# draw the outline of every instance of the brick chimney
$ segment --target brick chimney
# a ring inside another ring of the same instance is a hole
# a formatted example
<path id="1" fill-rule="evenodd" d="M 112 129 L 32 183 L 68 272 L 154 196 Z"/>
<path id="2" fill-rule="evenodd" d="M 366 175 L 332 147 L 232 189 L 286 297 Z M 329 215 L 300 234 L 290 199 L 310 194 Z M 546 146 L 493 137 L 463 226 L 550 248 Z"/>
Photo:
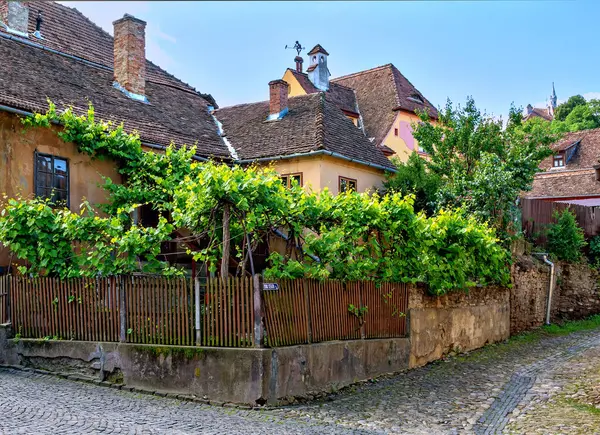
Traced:
<path id="1" fill-rule="evenodd" d="M 295 60 L 296 67 L 296 71 L 300 73 L 302 73 L 303 65 L 303 58 L 300 56 L 296 56 L 294 60 Z"/>
<path id="2" fill-rule="evenodd" d="M 269 104 L 269 115 L 268 120 L 279 119 L 283 117 L 287 113 L 288 105 L 288 92 L 289 86 L 286 81 L 280 79 L 269 82 L 270 95 Z"/>
<path id="3" fill-rule="evenodd" d="M 27 36 L 29 13 L 29 9 L 28 2 L 13 1 L 5 0 L 0 0 L 0 20 L 7 25 L 9 32 L 21 35 L 22 36 Z"/>
<path id="4" fill-rule="evenodd" d="M 122 18 L 113 22 L 114 30 L 114 79 L 119 85 L 129 92 L 138 96 L 145 96 L 146 65 L 145 48 L 145 32 L 146 22 L 136 18 L 126 13 Z"/>

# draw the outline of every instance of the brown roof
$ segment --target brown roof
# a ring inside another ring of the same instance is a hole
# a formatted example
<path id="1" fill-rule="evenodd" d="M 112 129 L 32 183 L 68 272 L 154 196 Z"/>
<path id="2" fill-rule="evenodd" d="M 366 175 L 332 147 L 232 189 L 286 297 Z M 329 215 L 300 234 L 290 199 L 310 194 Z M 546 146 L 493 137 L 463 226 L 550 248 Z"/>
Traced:
<path id="1" fill-rule="evenodd" d="M 350 87 L 356 91 L 359 107 L 368 137 L 375 137 L 375 144 L 381 144 L 389 131 L 396 117 L 395 111 L 402 110 L 413 112 L 426 109 L 432 118 L 437 118 L 438 114 L 437 110 L 400 72 L 392 63 L 379 67 L 334 79 L 330 82 Z"/>
<path id="2" fill-rule="evenodd" d="M 599 163 L 600 155 L 600 128 L 567 133 L 557 142 L 551 146 L 556 152 L 564 151 L 567 161 L 564 170 L 590 168 Z M 551 169 L 553 166 L 553 155 L 541 161 L 540 168 L 544 170 L 559 171 L 562 169 Z"/>
<path id="3" fill-rule="evenodd" d="M 148 61 L 147 68 L 146 93 L 149 104 L 134 101 L 113 87 L 113 38 L 74 9 L 51 2 L 35 2 L 30 12 L 29 31 L 35 31 L 35 20 L 38 8 L 43 11 L 44 21 L 42 28 L 43 41 L 32 36 L 24 42 L 13 35 L 11 41 L 0 26 L 0 104 L 28 111 L 46 112 L 48 97 L 61 108 L 72 104 L 78 113 L 87 110 L 88 100 L 94 105 L 97 118 L 122 122 L 128 131 L 137 130 L 143 141 L 160 145 L 167 145 L 173 140 L 177 145 L 197 143 L 197 154 L 203 156 L 230 157 L 227 147 L 219 136 L 214 121 L 208 112 L 210 97 L 201 95 L 192 88 Z M 44 47 L 84 59 L 89 62 L 34 46 L 30 43 L 40 44 Z"/>
<path id="4" fill-rule="evenodd" d="M 523 117 L 525 121 L 534 117 L 539 117 L 549 121 L 553 120 L 553 116 L 548 113 L 548 109 L 546 108 L 533 108 L 531 112 Z"/>
<path id="5" fill-rule="evenodd" d="M 214 114 L 222 124 L 225 136 L 236 150 L 241 159 L 271 158 L 299 153 L 307 153 L 322 150 L 340 154 L 348 158 L 393 169 L 394 166 L 375 145 L 368 140 L 364 135 L 343 113 L 332 100 L 331 93 L 322 92 L 293 97 L 288 100 L 289 111 L 282 119 L 274 121 L 266 121 L 269 111 L 269 101 L 253 103 L 217 109 Z"/>
<path id="6" fill-rule="evenodd" d="M 600 181 L 596 181 L 595 171 L 592 167 L 587 169 L 570 170 L 540 173 L 535 176 L 532 190 L 524 193 L 524 197 L 533 198 L 553 197 L 554 198 L 568 198 L 592 196 L 600 195 Z"/>
<path id="7" fill-rule="evenodd" d="M 308 52 L 308 56 L 309 55 L 315 54 L 320 52 L 326 55 L 330 55 L 329 54 L 320 44 L 318 44 L 314 47 Z"/>
<path id="8" fill-rule="evenodd" d="M 341 109 L 352 114 L 358 115 L 358 111 L 356 97 L 354 90 L 345 86 L 335 83 L 330 82 L 330 86 L 327 92 L 330 96 L 331 101 Z M 288 69 L 294 76 L 304 91 L 308 94 L 322 92 L 317 88 L 315 87 L 308 77 L 307 73 L 301 73 L 293 69 L 289 68 Z"/>

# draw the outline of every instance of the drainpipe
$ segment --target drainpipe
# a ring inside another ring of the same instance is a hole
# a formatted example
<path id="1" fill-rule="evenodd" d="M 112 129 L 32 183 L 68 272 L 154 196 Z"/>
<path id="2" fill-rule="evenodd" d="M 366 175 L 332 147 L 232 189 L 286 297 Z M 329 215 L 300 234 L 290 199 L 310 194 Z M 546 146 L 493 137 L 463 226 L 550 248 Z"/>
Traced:
<path id="1" fill-rule="evenodd" d="M 546 325 L 550 325 L 551 310 L 551 306 L 553 294 L 555 283 L 555 267 L 554 263 L 548 260 L 548 253 L 538 253 L 533 255 L 538 255 L 542 256 L 543 261 L 550 266 L 550 280 L 547 301 L 546 321 Z"/>

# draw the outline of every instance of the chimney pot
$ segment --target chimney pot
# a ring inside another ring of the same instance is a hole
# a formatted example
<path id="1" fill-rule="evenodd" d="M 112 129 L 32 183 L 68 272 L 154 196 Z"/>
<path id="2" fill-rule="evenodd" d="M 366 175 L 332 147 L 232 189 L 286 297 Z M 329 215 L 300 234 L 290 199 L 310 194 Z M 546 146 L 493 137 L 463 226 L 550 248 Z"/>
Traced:
<path id="1" fill-rule="evenodd" d="M 116 82 L 126 90 L 137 96 L 145 96 L 146 67 L 145 44 L 145 32 L 146 22 L 136 18 L 126 13 L 122 18 L 113 22 L 114 30 L 114 78 Z"/>
<path id="2" fill-rule="evenodd" d="M 29 11 L 28 2 L 13 1 L 5 0 L 0 0 L 0 17 L 7 26 L 9 32 L 21 35 L 27 37 L 28 24 L 29 18 Z"/>
<path id="3" fill-rule="evenodd" d="M 296 56 L 294 60 L 295 60 L 296 67 L 296 71 L 300 73 L 302 73 L 302 69 L 303 59 L 301 56 Z"/>
<path id="4" fill-rule="evenodd" d="M 288 108 L 288 92 L 289 86 L 287 82 L 280 79 L 269 82 L 270 98 L 269 103 L 269 112 L 270 114 L 269 119 L 277 119 L 282 117 L 286 112 Z"/>

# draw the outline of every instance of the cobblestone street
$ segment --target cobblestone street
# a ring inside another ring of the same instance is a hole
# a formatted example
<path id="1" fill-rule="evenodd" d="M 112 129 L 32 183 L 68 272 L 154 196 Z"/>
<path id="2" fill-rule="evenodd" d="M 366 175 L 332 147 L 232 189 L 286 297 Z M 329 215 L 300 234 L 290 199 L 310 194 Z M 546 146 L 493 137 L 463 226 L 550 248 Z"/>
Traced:
<path id="1" fill-rule="evenodd" d="M 271 410 L 259 411 L 210 406 L 139 394 L 27 372 L 0 369 L 0 434 L 146 433 L 259 434 L 381 434 L 528 433 L 600 433 L 600 390 L 600 330 L 593 330 L 561 336 L 551 336 L 540 339 L 515 339 L 506 344 L 492 345 L 468 355 L 458 356 L 392 377 L 350 388 L 323 401 Z"/>

